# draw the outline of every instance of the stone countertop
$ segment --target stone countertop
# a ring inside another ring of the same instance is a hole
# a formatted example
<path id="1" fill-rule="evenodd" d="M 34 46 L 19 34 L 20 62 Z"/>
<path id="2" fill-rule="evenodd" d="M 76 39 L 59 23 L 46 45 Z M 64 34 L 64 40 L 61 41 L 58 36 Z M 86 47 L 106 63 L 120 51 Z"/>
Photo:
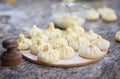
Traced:
<path id="1" fill-rule="evenodd" d="M 86 29 L 92 28 L 97 32 L 101 34 L 104 38 L 110 41 L 111 45 L 110 50 L 111 50 L 108 54 L 102 61 L 86 66 L 82 67 L 66 68 L 62 68 L 50 67 L 34 64 L 30 62 L 23 59 L 21 64 L 19 67 L 15 68 L 10 68 L 0 67 L 0 79 L 120 79 L 120 52 L 119 54 L 120 48 L 120 43 L 116 42 L 115 43 L 114 36 L 115 32 L 119 30 L 120 30 L 120 23 L 119 21 L 112 23 L 107 23 L 103 22 L 100 20 L 101 21 L 91 22 L 86 22 L 84 26 L 85 26 Z M 50 18 L 50 11 L 48 7 L 52 4 L 55 3 L 60 2 L 56 0 L 18 0 L 21 2 L 18 2 L 17 1 L 16 5 L 9 7 L 3 7 L 7 9 L 5 10 L 3 10 L 0 4 L 0 44 L 5 39 L 13 36 L 17 38 L 18 33 L 25 32 L 32 24 L 36 24 L 40 27 L 44 29 L 48 27 L 47 26 L 46 22 L 50 22 L 48 21 Z M 106 3 L 106 4 L 114 9 L 118 15 L 118 21 L 119 19 L 120 5 L 120 1 L 118 0 L 110 0 L 107 2 L 102 2 L 101 0 L 101 3 Z M 83 3 L 96 4 L 96 5 L 100 3 L 98 2 L 88 2 L 82 1 Z M 1 44 L 0 45 L 0 53 L 4 50 L 1 46 Z M 100 28 L 104 26 L 105 28 L 102 29 Z M 9 6 L 11 5 L 7 5 L 5 6 Z M 23 3 L 22 3 L 23 1 L 25 2 Z"/>

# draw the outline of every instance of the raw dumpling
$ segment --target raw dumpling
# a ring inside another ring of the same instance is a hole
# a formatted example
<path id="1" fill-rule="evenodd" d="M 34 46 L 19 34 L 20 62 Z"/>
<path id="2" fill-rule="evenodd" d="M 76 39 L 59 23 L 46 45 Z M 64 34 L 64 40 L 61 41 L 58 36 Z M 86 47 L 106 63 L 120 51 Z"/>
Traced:
<path id="1" fill-rule="evenodd" d="M 115 12 L 114 13 L 113 9 L 105 7 L 103 8 L 98 9 L 98 11 L 102 19 L 109 22 L 112 22 L 117 20 L 117 16 Z"/>
<path id="2" fill-rule="evenodd" d="M 54 38 L 56 35 L 61 35 L 62 33 L 62 31 L 58 29 L 55 29 L 54 24 L 52 23 L 50 23 L 49 28 L 44 32 L 48 37 L 50 39 Z"/>
<path id="3" fill-rule="evenodd" d="M 28 50 L 32 44 L 32 41 L 30 39 L 23 37 L 25 36 L 21 33 L 20 35 L 19 33 L 18 44 L 18 49 L 21 50 Z"/>
<path id="4" fill-rule="evenodd" d="M 120 31 L 118 31 L 115 35 L 115 39 L 116 41 L 120 41 Z"/>
<path id="5" fill-rule="evenodd" d="M 67 40 L 63 38 L 59 35 L 55 35 L 57 36 L 55 38 L 50 40 L 49 42 L 52 46 L 54 48 L 60 48 L 61 46 L 61 45 L 65 44 L 63 45 L 68 45 L 68 44 Z"/>
<path id="6" fill-rule="evenodd" d="M 76 39 L 69 42 L 69 46 L 73 48 L 73 49 L 77 51 L 80 45 L 81 46 L 86 45 L 87 47 L 90 43 L 89 40 L 85 38 L 81 37 L 76 37 Z"/>
<path id="7" fill-rule="evenodd" d="M 100 36 L 98 36 L 96 40 L 92 42 L 99 48 L 99 49 L 104 50 L 108 49 L 110 46 L 110 42 L 104 39 Z"/>
<path id="8" fill-rule="evenodd" d="M 31 29 L 27 32 L 29 38 L 35 37 L 37 34 L 38 33 L 42 33 L 42 30 L 40 29 L 35 25 L 33 25 Z"/>
<path id="9" fill-rule="evenodd" d="M 86 33 L 81 37 L 84 37 L 88 39 L 90 41 L 95 41 L 93 40 L 97 39 L 98 34 L 97 36 L 96 32 L 95 34 L 93 30 L 88 30 L 90 31 Z"/>
<path id="10" fill-rule="evenodd" d="M 47 41 L 49 40 L 47 36 L 41 33 L 37 33 L 36 37 L 32 37 L 31 39 L 34 45 L 35 44 L 36 44 L 37 41 L 41 40 L 45 42 L 49 42 Z"/>
<path id="11" fill-rule="evenodd" d="M 80 56 L 86 58 L 96 58 L 101 56 L 102 54 L 101 50 L 99 48 L 92 44 L 88 45 L 90 46 L 80 46 L 78 51 L 79 55 Z"/>
<path id="12" fill-rule="evenodd" d="M 41 51 L 43 51 L 44 45 L 44 43 L 40 40 L 38 41 L 32 45 L 31 44 L 30 51 L 31 53 L 35 55 L 36 55 Z"/>
<path id="13" fill-rule="evenodd" d="M 69 28 L 79 36 L 83 35 L 85 31 L 83 27 L 76 25 L 73 26 Z"/>
<path id="14" fill-rule="evenodd" d="M 50 48 L 48 47 L 50 46 L 45 46 L 44 49 L 44 51 L 38 54 L 38 61 L 40 61 L 46 63 L 54 63 L 59 61 L 60 59 L 60 54 L 57 50 Z"/>
<path id="15" fill-rule="evenodd" d="M 62 36 L 63 34 L 63 38 L 65 38 L 68 42 L 75 39 L 78 35 L 75 33 L 69 28 L 66 28 L 68 29 L 64 32 L 63 32 Z"/>
<path id="16" fill-rule="evenodd" d="M 87 12 L 86 17 L 86 19 L 89 20 L 95 20 L 99 19 L 99 14 L 95 9 L 91 9 Z"/>
<path id="17" fill-rule="evenodd" d="M 74 57 L 75 53 L 73 48 L 68 46 L 62 45 L 60 49 L 59 48 L 60 55 L 60 59 L 70 59 Z"/>

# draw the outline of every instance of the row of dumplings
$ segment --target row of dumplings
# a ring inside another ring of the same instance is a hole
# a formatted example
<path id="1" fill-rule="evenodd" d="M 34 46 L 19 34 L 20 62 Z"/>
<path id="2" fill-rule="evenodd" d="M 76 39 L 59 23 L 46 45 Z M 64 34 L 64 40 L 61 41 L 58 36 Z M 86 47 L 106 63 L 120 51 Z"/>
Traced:
<path id="1" fill-rule="evenodd" d="M 110 42 L 104 39 L 99 35 L 93 32 L 95 31 L 91 30 L 87 31 L 89 32 L 85 32 L 84 28 L 80 26 L 75 25 L 75 26 L 70 27 L 65 30 L 61 31 L 63 30 L 57 29 L 55 28 L 53 23 L 50 23 L 49 27 L 48 29 L 43 31 L 43 30 L 34 25 L 33 26 L 32 28 L 28 30 L 27 35 L 29 36 L 25 37 L 22 33 L 20 35 L 19 33 L 18 44 L 19 44 L 18 47 L 19 50 L 30 50 L 31 54 L 38 56 L 38 60 L 45 63 L 52 63 L 57 62 L 61 59 L 70 59 L 74 57 L 76 52 L 80 55 L 79 56 L 86 58 L 96 58 L 102 55 L 104 53 L 101 51 L 106 50 L 110 47 Z"/>
<path id="2" fill-rule="evenodd" d="M 104 8 L 100 8 L 96 11 L 97 10 L 93 9 L 88 10 L 88 11 L 86 15 L 86 19 L 89 20 L 98 20 L 101 15 L 101 18 L 105 21 L 112 22 L 117 20 L 117 16 L 114 10 L 110 8 L 106 7 L 102 7 Z"/>

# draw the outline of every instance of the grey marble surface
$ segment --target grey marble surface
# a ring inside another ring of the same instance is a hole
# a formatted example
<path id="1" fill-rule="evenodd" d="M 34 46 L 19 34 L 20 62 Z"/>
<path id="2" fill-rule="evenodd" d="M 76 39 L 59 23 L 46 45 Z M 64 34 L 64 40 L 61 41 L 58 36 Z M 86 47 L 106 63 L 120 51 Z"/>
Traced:
<path id="1" fill-rule="evenodd" d="M 114 41 L 114 35 L 116 31 L 120 30 L 119 14 L 120 10 L 120 1 L 116 0 L 109 0 L 107 1 L 105 0 L 105 2 L 102 1 L 98 2 L 89 2 L 81 1 L 81 3 L 93 4 L 94 7 L 98 5 L 102 4 L 106 4 L 111 7 L 115 10 L 118 16 L 118 21 L 117 21 L 113 23 L 108 23 L 104 22 L 101 20 L 94 22 L 89 22 L 87 21 L 84 26 L 85 26 L 86 29 L 92 28 L 93 29 L 97 32 L 101 34 L 104 38 L 110 41 L 111 45 L 110 50 L 111 50 L 108 54 L 102 61 L 86 66 L 82 67 L 68 68 L 60 68 L 43 66 L 35 64 L 32 63 L 23 59 L 21 64 L 19 67 L 15 68 L 10 68 L 0 67 L 0 79 L 120 79 L 120 43 Z M 45 23 L 48 23 L 51 16 L 50 12 L 50 8 L 51 4 L 57 3 L 60 1 L 54 0 L 18 0 L 20 1 L 15 4 L 17 5 L 12 6 L 8 5 L 4 6 L 4 8 L 0 6 L 0 55 L 3 50 L 4 50 L 1 45 L 2 41 L 7 38 L 12 37 L 18 38 L 17 37 L 18 33 L 24 32 L 24 34 L 26 30 L 31 27 L 32 24 L 35 24 L 44 29 L 47 28 L 47 24 Z M 9 6 L 9 8 L 7 7 L 5 6 Z"/>

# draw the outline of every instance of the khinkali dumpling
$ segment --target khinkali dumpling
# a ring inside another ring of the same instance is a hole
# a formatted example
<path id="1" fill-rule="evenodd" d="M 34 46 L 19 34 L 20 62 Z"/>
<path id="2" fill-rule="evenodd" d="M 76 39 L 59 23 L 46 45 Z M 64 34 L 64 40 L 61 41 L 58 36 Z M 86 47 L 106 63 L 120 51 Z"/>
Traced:
<path id="1" fill-rule="evenodd" d="M 63 31 L 62 37 L 63 35 L 63 39 L 64 37 L 68 42 L 75 39 L 78 35 L 75 33 L 69 28 L 67 28 L 67 29 L 64 33 Z"/>
<path id="2" fill-rule="evenodd" d="M 57 50 L 50 48 L 48 48 L 50 47 L 46 45 L 44 48 L 44 51 L 38 54 L 38 61 L 40 61 L 46 63 L 54 63 L 59 61 L 60 59 L 60 54 Z"/>
<path id="3" fill-rule="evenodd" d="M 88 45 L 90 46 L 80 46 L 78 51 L 79 55 L 80 56 L 86 58 L 96 58 L 101 56 L 102 54 L 101 50 L 96 46 L 92 44 Z"/>
<path id="4" fill-rule="evenodd" d="M 88 39 L 89 41 L 93 41 L 97 38 L 98 34 L 94 33 L 94 31 L 93 30 L 89 30 L 89 32 L 87 32 L 81 37 L 84 37 Z"/>
<path id="5" fill-rule="evenodd" d="M 89 20 L 95 20 L 99 19 L 99 14 L 95 9 L 91 9 L 87 12 L 86 17 L 86 19 Z"/>
<path id="6" fill-rule="evenodd" d="M 117 16 L 115 12 L 110 8 L 105 7 L 103 8 L 98 9 L 98 11 L 102 19 L 109 22 L 112 22 L 117 20 Z"/>
<path id="7" fill-rule="evenodd" d="M 59 48 L 60 55 L 60 59 L 70 59 L 74 57 L 75 53 L 73 48 L 65 45 L 62 45 L 60 49 Z"/>
<path id="8" fill-rule="evenodd" d="M 69 28 L 79 36 L 83 35 L 85 31 L 83 27 L 76 25 L 73 26 Z"/>
<path id="9" fill-rule="evenodd" d="M 49 28 L 44 32 L 48 37 L 50 39 L 54 38 L 56 35 L 61 35 L 62 33 L 62 31 L 58 29 L 55 28 L 53 23 L 50 23 Z"/>
<path id="10" fill-rule="evenodd" d="M 69 43 L 69 46 L 73 48 L 73 49 L 77 51 L 80 45 L 81 46 L 86 45 L 87 47 L 90 43 L 89 40 L 85 38 L 81 37 L 76 37 L 75 40 L 71 40 Z"/>
<path id="11" fill-rule="evenodd" d="M 116 41 L 120 41 L 120 31 L 118 31 L 115 35 L 115 39 Z"/>
<path id="12" fill-rule="evenodd" d="M 36 36 L 31 38 L 32 41 L 35 45 L 37 41 L 41 40 L 45 42 L 48 42 L 49 39 L 48 39 L 47 35 L 41 33 L 37 33 L 37 35 Z"/>
<path id="13" fill-rule="evenodd" d="M 98 36 L 96 40 L 92 42 L 96 45 L 96 46 L 102 50 L 108 49 L 110 46 L 110 42 L 104 39 L 100 36 Z"/>
<path id="14" fill-rule="evenodd" d="M 33 25 L 31 29 L 29 29 L 27 33 L 29 38 L 31 38 L 37 35 L 37 33 L 42 33 L 42 30 L 40 29 L 35 25 Z"/>
<path id="15" fill-rule="evenodd" d="M 25 37 L 22 33 L 20 35 L 19 33 L 18 44 L 18 49 L 21 50 L 28 50 L 32 44 L 32 41 L 30 39 L 26 38 Z"/>
<path id="16" fill-rule="evenodd" d="M 44 46 L 44 42 L 43 42 L 40 40 L 38 41 L 32 45 L 31 44 L 30 51 L 31 53 L 35 55 L 36 55 L 41 51 L 43 51 Z"/>
<path id="17" fill-rule="evenodd" d="M 54 48 L 60 48 L 61 46 L 61 45 L 65 44 L 63 45 L 68 45 L 68 44 L 67 40 L 63 38 L 59 35 L 55 35 L 57 36 L 55 38 L 50 40 L 49 42 L 52 46 Z"/>

